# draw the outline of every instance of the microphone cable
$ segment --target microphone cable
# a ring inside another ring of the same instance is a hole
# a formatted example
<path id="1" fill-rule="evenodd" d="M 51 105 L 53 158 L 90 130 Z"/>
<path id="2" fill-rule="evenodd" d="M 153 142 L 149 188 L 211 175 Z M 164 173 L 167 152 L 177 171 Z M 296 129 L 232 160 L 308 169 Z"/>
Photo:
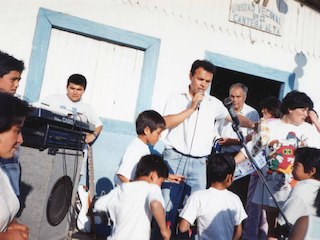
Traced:
<path id="1" fill-rule="evenodd" d="M 189 150 L 188 154 L 186 156 L 186 161 L 183 168 L 182 173 L 183 177 L 186 171 L 187 166 L 189 166 L 191 153 L 193 146 L 195 136 L 198 123 L 200 109 L 198 105 L 196 109 L 197 113 L 196 114 L 195 125 L 194 127 L 192 136 Z M 178 209 L 181 204 L 185 201 L 185 196 L 182 196 L 183 192 L 185 191 L 185 187 L 187 178 L 187 174 L 183 183 L 179 183 L 179 184 L 183 184 L 183 186 L 181 186 L 175 195 L 177 196 L 181 195 L 181 198 L 177 205 L 177 212 L 178 214 Z M 173 205 L 170 196 L 172 194 L 169 194 L 169 200 L 166 205 L 165 208 L 165 212 L 166 212 L 171 209 L 169 209 L 168 209 L 170 202 L 172 206 L 171 208 L 174 206 Z M 184 155 L 182 153 L 178 153 L 181 155 L 179 161 L 177 168 L 175 169 L 177 173 L 177 171 L 179 168 L 182 161 L 182 159 Z M 167 225 L 171 228 L 172 224 L 169 218 L 167 221 Z M 178 225 L 176 225 L 175 233 L 178 234 Z M 176 219 L 175 218 L 174 221 L 174 225 L 176 221 Z M 172 211 L 169 211 L 169 215 L 170 213 Z M 169 188 L 170 190 L 172 189 L 170 188 Z"/>

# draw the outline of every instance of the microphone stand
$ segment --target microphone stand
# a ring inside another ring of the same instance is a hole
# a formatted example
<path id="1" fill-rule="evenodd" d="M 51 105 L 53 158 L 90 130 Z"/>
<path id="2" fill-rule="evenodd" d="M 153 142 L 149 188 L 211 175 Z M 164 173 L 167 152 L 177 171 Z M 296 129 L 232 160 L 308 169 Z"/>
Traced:
<path id="1" fill-rule="evenodd" d="M 237 135 L 240 141 L 243 148 L 244 148 L 247 155 L 252 165 L 256 171 L 259 177 L 263 182 L 271 196 L 275 204 L 279 210 L 280 214 L 281 214 L 285 221 L 287 226 L 291 226 L 291 225 L 286 217 L 274 196 L 261 170 L 256 163 L 251 153 L 248 149 L 244 141 L 243 133 L 242 132 L 239 128 L 239 125 L 233 122 L 232 125 L 232 127 L 234 131 Z"/>

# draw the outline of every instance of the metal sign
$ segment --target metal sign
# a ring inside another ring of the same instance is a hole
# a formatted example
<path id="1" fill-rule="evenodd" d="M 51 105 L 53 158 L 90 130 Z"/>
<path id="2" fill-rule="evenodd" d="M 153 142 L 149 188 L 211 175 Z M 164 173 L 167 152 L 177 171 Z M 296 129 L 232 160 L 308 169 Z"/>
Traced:
<path id="1" fill-rule="evenodd" d="M 230 8 L 229 21 L 249 27 L 276 35 L 281 36 L 282 30 L 283 14 L 279 10 L 276 1 L 261 0 L 231 0 Z"/>

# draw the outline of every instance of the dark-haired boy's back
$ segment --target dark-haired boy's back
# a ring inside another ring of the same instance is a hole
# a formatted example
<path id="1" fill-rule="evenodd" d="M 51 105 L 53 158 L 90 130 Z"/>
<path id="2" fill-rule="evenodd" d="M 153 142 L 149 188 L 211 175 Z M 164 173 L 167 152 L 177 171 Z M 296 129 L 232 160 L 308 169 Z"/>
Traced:
<path id="1" fill-rule="evenodd" d="M 233 180 L 233 175 L 235 164 L 231 155 L 227 154 L 218 154 L 209 157 L 207 170 L 208 178 L 211 183 L 209 188 L 205 190 L 200 190 L 193 193 L 188 200 L 180 215 L 182 219 L 179 225 L 179 230 L 185 233 L 196 220 L 197 224 L 199 239 L 213 239 L 218 240 L 233 239 L 237 239 L 241 237 L 242 231 L 241 223 L 247 216 L 241 201 L 238 196 L 227 189 L 231 184 Z M 214 173 L 213 169 L 218 169 Z"/>
<path id="2" fill-rule="evenodd" d="M 103 211 L 108 212 L 113 223 L 113 228 L 111 237 L 107 239 L 149 239 L 151 231 L 151 220 L 153 215 L 160 227 L 163 239 L 170 239 L 170 229 L 166 225 L 164 207 L 164 202 L 160 187 L 164 179 L 168 177 L 168 168 L 161 157 L 156 155 L 147 155 L 142 157 L 137 166 L 137 170 L 136 179 L 132 182 L 124 183 L 120 186 L 115 188 L 109 193 L 99 198 L 95 204 L 95 209 L 98 211 Z"/>

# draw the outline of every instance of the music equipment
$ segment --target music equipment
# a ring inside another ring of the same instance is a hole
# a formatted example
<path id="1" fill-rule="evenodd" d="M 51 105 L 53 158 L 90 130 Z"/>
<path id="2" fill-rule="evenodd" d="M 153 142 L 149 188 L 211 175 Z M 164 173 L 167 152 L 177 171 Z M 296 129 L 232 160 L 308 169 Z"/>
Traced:
<path id="1" fill-rule="evenodd" d="M 60 115 L 46 109 L 38 108 L 34 108 L 32 112 L 28 115 L 25 121 L 24 125 L 22 129 L 22 134 L 24 138 L 23 146 L 35 148 L 42 150 L 49 148 L 51 153 L 54 154 L 60 148 L 64 149 L 79 150 L 83 150 L 85 142 L 86 133 L 92 133 L 94 130 L 94 125 L 89 123 L 79 121 L 72 118 L 68 116 Z"/>
<path id="2" fill-rule="evenodd" d="M 88 132 L 93 133 L 96 127 L 92 124 L 78 120 L 79 119 L 74 119 L 72 114 L 61 110 L 59 112 L 53 108 L 45 108 L 47 109 L 41 108 L 34 108 L 32 112 L 29 114 L 28 118 L 38 121 L 41 120 L 47 123 L 56 125 L 67 129 Z"/>
<path id="3" fill-rule="evenodd" d="M 20 191 L 21 213 L 18 217 L 18 222 L 25 224 L 29 227 L 30 231 L 29 239 L 36 240 L 52 240 L 69 239 L 71 233 L 70 229 L 74 229 L 75 221 L 75 201 L 82 163 L 82 151 L 65 149 L 59 149 L 55 155 L 49 154 L 49 149 L 41 151 L 35 148 L 25 147 L 20 147 L 19 159 L 21 166 L 21 184 Z"/>

